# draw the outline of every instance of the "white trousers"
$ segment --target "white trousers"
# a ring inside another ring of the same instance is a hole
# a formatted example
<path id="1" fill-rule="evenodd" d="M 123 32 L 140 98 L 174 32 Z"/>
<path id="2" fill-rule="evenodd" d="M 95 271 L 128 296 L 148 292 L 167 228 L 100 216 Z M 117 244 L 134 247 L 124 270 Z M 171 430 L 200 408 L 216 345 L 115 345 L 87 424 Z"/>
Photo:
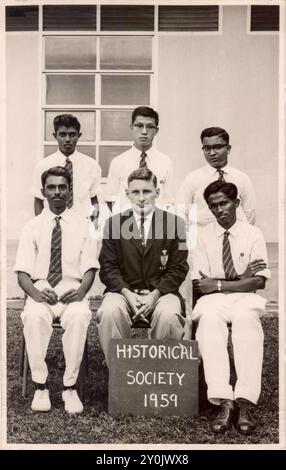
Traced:
<path id="1" fill-rule="evenodd" d="M 63 350 L 66 366 L 63 378 L 63 382 L 64 386 L 71 386 L 76 383 L 83 354 L 88 326 L 91 319 L 91 313 L 87 298 L 80 302 L 75 302 L 68 304 L 57 303 L 53 306 L 46 303 L 35 302 L 31 297 L 28 297 L 23 311 L 21 317 L 24 327 L 24 334 L 31 372 L 32 380 L 38 383 L 44 384 L 48 376 L 48 371 L 45 359 L 49 343 L 53 329 L 51 325 L 54 318 L 59 316 L 61 325 L 64 330 L 62 338 Z M 63 279 L 54 289 L 57 294 L 61 295 L 71 289 L 76 289 L 81 285 L 79 281 L 71 279 Z M 47 281 L 40 280 L 35 283 L 35 287 L 40 290 L 51 287 Z"/>
<path id="2" fill-rule="evenodd" d="M 104 353 L 107 365 L 109 365 L 109 345 L 110 339 L 130 338 L 131 334 L 131 328 L 132 322 L 130 316 L 130 308 L 124 296 L 117 293 L 107 293 L 104 297 L 102 303 L 97 312 L 96 318 L 101 345 Z M 155 309 L 152 314 L 151 323 L 151 328 L 150 337 L 153 339 L 182 339 L 184 331 L 184 326 L 185 320 L 181 313 L 181 307 L 179 298 L 172 294 L 168 294 L 159 298 L 156 304 Z"/>
<path id="3" fill-rule="evenodd" d="M 214 293 L 200 298 L 193 311 L 192 320 L 199 322 L 196 335 L 203 361 L 206 382 L 208 387 L 208 398 L 211 403 L 219 405 L 221 399 L 227 399 L 234 400 L 240 397 L 257 404 L 261 389 L 261 381 L 263 354 L 263 344 L 264 336 L 261 324 L 260 317 L 264 312 L 266 300 L 258 294 L 252 293 Z M 228 330 L 227 323 L 232 323 L 232 340 L 237 380 L 234 391 L 229 383 L 230 375 L 229 358 L 227 349 L 228 339 Z"/>

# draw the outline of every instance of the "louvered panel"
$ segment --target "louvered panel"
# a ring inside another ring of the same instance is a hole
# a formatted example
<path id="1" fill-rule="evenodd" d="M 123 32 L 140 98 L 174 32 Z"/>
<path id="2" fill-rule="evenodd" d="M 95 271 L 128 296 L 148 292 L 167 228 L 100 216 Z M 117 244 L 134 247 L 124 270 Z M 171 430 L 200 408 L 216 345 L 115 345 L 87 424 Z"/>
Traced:
<path id="1" fill-rule="evenodd" d="M 251 31 L 279 31 L 279 5 L 257 5 L 255 6 L 251 6 Z"/>
<path id="2" fill-rule="evenodd" d="M 96 30 L 96 5 L 58 5 L 54 6 L 43 6 L 43 29 L 46 31 L 79 31 Z"/>
<path id="3" fill-rule="evenodd" d="M 101 31 L 154 31 L 154 6 L 126 5 L 101 5 Z"/>
<path id="4" fill-rule="evenodd" d="M 218 31 L 219 27 L 219 7 L 214 5 L 214 6 L 209 5 L 205 6 L 159 6 L 159 31 L 192 31 L 194 32 L 199 31 Z"/>
<path id="5" fill-rule="evenodd" d="M 6 31 L 38 31 L 38 6 L 16 6 L 18 7 L 10 6 L 6 8 Z"/>

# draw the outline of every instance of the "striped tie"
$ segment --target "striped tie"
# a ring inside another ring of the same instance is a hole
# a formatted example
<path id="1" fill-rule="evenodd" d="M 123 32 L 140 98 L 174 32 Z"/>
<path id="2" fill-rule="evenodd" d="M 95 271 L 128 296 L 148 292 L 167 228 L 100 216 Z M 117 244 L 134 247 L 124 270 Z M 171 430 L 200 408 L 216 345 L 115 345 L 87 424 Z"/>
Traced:
<path id="1" fill-rule="evenodd" d="M 144 225 L 146 218 L 145 219 L 144 214 L 141 214 L 140 221 L 140 236 L 141 244 L 144 249 L 145 246 L 145 230 Z"/>
<path id="2" fill-rule="evenodd" d="M 220 181 L 225 182 L 224 175 L 224 171 L 220 169 L 217 169 L 217 171 L 219 174 L 218 180 L 222 180 Z"/>
<path id="3" fill-rule="evenodd" d="M 143 151 L 141 154 L 141 158 L 139 166 L 139 168 L 147 168 L 147 161 L 146 163 L 147 154 Z"/>
<path id="4" fill-rule="evenodd" d="M 228 238 L 230 233 L 227 231 L 224 232 L 223 245 L 222 257 L 223 259 L 223 266 L 225 274 L 225 279 L 228 280 L 233 280 L 239 277 L 236 271 L 234 266 L 231 252 L 230 243 Z"/>
<path id="5" fill-rule="evenodd" d="M 67 208 L 71 208 L 73 204 L 73 166 L 71 160 L 68 158 L 66 158 L 66 162 L 65 167 L 68 171 L 70 175 L 71 179 L 70 189 L 69 194 L 67 200 Z"/>
<path id="6" fill-rule="evenodd" d="M 55 287 L 62 279 L 62 238 L 62 232 L 60 222 L 61 217 L 57 216 L 55 219 L 56 224 L 52 231 L 51 246 L 51 251 L 49 271 L 47 279 L 51 287 Z"/>

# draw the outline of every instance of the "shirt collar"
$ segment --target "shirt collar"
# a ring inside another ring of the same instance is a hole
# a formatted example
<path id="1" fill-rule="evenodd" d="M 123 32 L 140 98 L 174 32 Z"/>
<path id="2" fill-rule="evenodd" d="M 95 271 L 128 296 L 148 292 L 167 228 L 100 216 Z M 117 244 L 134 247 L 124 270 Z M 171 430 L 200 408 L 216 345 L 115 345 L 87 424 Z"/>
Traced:
<path id="1" fill-rule="evenodd" d="M 148 215 L 146 215 L 144 216 L 145 220 L 145 223 L 147 220 L 151 220 L 153 216 L 155 209 L 155 205 L 153 209 Z M 135 219 L 138 225 L 140 223 L 141 215 L 136 213 L 136 212 L 133 211 L 133 214 Z"/>
<path id="2" fill-rule="evenodd" d="M 78 151 L 77 153 L 77 149 L 75 149 L 73 153 L 67 157 L 66 157 L 58 148 L 57 153 L 63 160 L 64 163 L 68 157 L 70 161 L 74 160 L 76 158 Z"/>
<path id="3" fill-rule="evenodd" d="M 62 220 L 66 221 L 70 218 L 72 211 L 71 209 L 66 209 L 58 216 L 54 213 L 50 211 L 49 207 L 48 206 L 44 208 L 41 214 L 42 215 L 50 221 L 54 220 L 56 217 L 60 217 Z"/>
<path id="4" fill-rule="evenodd" d="M 240 223 L 237 219 L 236 222 L 227 230 L 230 234 L 231 235 L 235 237 L 238 236 L 239 231 L 239 227 Z M 220 224 L 216 223 L 215 226 L 215 231 L 217 236 L 220 237 L 225 233 L 226 229 L 221 226 Z"/>
<path id="5" fill-rule="evenodd" d="M 152 156 L 154 152 L 154 150 L 153 146 L 151 147 L 146 151 L 137 149 L 133 143 L 133 150 L 138 158 L 138 161 L 140 161 L 141 156 L 142 152 L 145 152 L 147 155 L 147 159 L 151 160 Z"/>
<path id="6" fill-rule="evenodd" d="M 208 164 L 204 166 L 205 167 L 209 175 L 214 176 L 212 175 L 218 174 L 217 169 Z M 228 164 L 221 169 L 227 174 L 229 173 L 230 169 L 231 168 L 229 164 Z"/>

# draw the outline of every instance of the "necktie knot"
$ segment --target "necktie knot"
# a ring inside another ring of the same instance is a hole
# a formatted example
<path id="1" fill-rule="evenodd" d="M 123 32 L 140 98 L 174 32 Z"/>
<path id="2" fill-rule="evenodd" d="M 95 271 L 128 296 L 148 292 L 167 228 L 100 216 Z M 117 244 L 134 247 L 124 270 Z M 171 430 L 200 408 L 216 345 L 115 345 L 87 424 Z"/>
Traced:
<path id="1" fill-rule="evenodd" d="M 225 231 L 224 234 L 224 238 L 227 239 L 228 239 L 228 238 L 230 234 L 230 232 L 229 231 Z"/>
<path id="2" fill-rule="evenodd" d="M 225 181 L 224 178 L 224 172 L 225 174 L 224 170 L 220 169 L 217 169 L 217 171 L 219 175 L 218 180 L 220 180 L 224 182 Z"/>
<path id="3" fill-rule="evenodd" d="M 55 219 L 57 225 L 59 225 L 60 224 L 61 216 L 56 216 Z"/>
<path id="4" fill-rule="evenodd" d="M 146 160 L 147 156 L 146 152 L 143 151 L 141 154 L 141 158 L 139 166 L 139 168 L 147 168 L 147 164 Z"/>

